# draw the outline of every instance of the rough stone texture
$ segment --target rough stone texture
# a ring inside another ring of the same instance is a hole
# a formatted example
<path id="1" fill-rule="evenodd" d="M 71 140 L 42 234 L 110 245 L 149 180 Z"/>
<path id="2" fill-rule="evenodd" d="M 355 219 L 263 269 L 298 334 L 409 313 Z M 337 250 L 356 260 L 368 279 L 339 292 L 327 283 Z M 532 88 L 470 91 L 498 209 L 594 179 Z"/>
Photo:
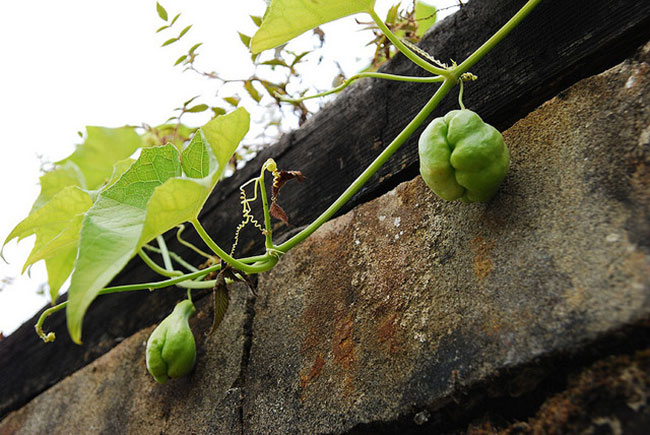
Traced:
<path id="1" fill-rule="evenodd" d="M 518 431 L 518 427 L 488 419 L 484 426 L 467 426 L 469 410 L 528 401 L 528 418 L 519 418 L 519 427 L 540 428 L 562 421 L 566 430 L 595 427 L 582 424 L 594 416 L 597 428 L 627 414 L 598 411 L 599 388 L 613 391 L 604 403 L 636 407 L 641 419 L 647 417 L 647 354 L 650 319 L 650 73 L 650 45 L 637 58 L 576 85 L 539 108 L 504 134 L 512 152 L 512 168 L 499 194 L 488 204 L 445 203 L 435 198 L 419 177 L 325 225 L 303 244 L 285 256 L 274 271 L 260 277 L 257 301 L 246 300 L 247 290 L 238 286 L 223 324 L 213 337 L 203 338 L 210 325 L 210 308 L 206 297 L 193 324 L 200 346 L 196 370 L 187 378 L 157 386 L 144 369 L 144 343 L 151 328 L 136 334 L 85 368 L 68 377 L 0 421 L 0 433 L 237 433 L 383 433 L 430 432 L 445 425 L 444 417 L 456 415 L 454 431 Z M 586 367 L 609 352 L 615 355 L 574 375 L 572 369 Z M 552 378 L 572 379 L 568 385 L 543 386 Z M 531 399 L 540 388 L 544 395 L 540 401 Z"/>
<path id="2" fill-rule="evenodd" d="M 261 275 L 243 416 L 250 433 L 269 433 L 269 422 L 274 433 L 340 433 L 370 422 L 393 421 L 411 413 L 426 423 L 426 415 L 453 400 L 456 391 L 463 391 L 502 372 L 541 359 L 578 350 L 629 325 L 637 325 L 650 316 L 650 81 L 647 46 L 640 58 L 578 83 L 513 126 L 504 136 L 511 148 L 512 167 L 503 187 L 490 204 L 447 203 L 435 198 L 419 177 L 329 223 L 285 257 L 270 274 Z M 518 394 L 535 387 L 536 378 L 530 377 Z"/>
<path id="3" fill-rule="evenodd" d="M 648 406 L 648 392 L 650 388 L 650 349 L 645 349 L 630 355 L 619 355 L 606 358 L 583 370 L 574 377 L 566 389 L 545 401 L 535 416 L 527 421 L 517 421 L 501 431 L 488 420 L 482 424 L 469 426 L 467 432 L 474 435 L 499 433 L 503 434 L 592 433 L 615 434 L 646 433 L 650 419 L 650 406 Z"/>
<path id="4" fill-rule="evenodd" d="M 242 376 L 241 370 L 248 335 L 245 331 L 250 314 L 246 296 L 249 292 L 246 286 L 232 287 L 230 308 L 218 330 L 210 337 L 205 336 L 212 322 L 210 300 L 206 297 L 197 303 L 198 314 L 189 321 L 197 339 L 197 365 L 189 377 L 170 381 L 162 385 L 156 383 L 145 369 L 145 343 L 153 327 L 138 332 L 98 359 L 38 396 L 24 407 L 10 414 L 0 422 L 0 434 L 26 434 L 47 433 L 58 434 L 105 433 L 109 434 L 134 433 L 241 433 L 240 411 Z"/>

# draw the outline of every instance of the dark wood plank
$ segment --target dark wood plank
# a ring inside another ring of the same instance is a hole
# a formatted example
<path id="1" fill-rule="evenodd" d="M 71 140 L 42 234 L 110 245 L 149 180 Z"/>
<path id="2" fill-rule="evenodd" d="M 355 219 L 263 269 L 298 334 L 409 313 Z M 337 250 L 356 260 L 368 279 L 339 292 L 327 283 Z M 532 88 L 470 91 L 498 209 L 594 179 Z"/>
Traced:
<path id="1" fill-rule="evenodd" d="M 504 129 L 546 100 L 581 78 L 597 73 L 623 60 L 650 37 L 650 3 L 627 0 L 545 0 L 517 29 L 472 70 L 480 79 L 466 87 L 465 104 L 499 129 Z M 367 80 L 350 88 L 311 119 L 300 129 L 282 138 L 276 145 L 265 150 L 242 170 L 222 183 L 210 198 L 202 216 L 202 221 L 215 240 L 227 249 L 231 245 L 234 229 L 241 219 L 238 186 L 256 175 L 265 159 L 273 157 L 282 169 L 301 169 L 307 178 L 302 184 L 292 183 L 283 189 L 280 201 L 295 228 L 277 225 L 276 239 L 313 220 L 334 200 L 401 130 L 432 94 L 434 86 Z M 84 325 L 84 344 L 81 348 L 70 342 L 66 332 L 64 315 L 58 312 L 47 321 L 46 329 L 56 331 L 58 338 L 54 344 L 44 345 L 32 331 L 37 316 L 0 342 L 0 416 L 21 406 L 37 394 L 104 353 L 126 336 L 163 318 L 184 292 L 164 289 L 151 294 L 142 292 L 101 297 L 91 306 Z M 462 60 L 485 40 L 524 4 L 523 0 L 473 0 L 458 13 L 442 22 L 423 39 L 421 46 L 441 60 Z M 402 148 L 356 196 L 343 211 L 382 194 L 417 174 L 417 133 Z M 154 279 L 153 274 L 136 258 L 116 279 L 114 284 L 142 282 Z M 264 240 L 252 231 L 244 231 L 238 254 L 245 255 L 259 253 Z M 383 70 L 399 74 L 422 75 L 422 71 L 399 55 Z M 458 107 L 454 93 L 446 99 L 433 115 L 439 115 Z M 171 248 L 198 264 L 200 259 L 170 240 Z"/>

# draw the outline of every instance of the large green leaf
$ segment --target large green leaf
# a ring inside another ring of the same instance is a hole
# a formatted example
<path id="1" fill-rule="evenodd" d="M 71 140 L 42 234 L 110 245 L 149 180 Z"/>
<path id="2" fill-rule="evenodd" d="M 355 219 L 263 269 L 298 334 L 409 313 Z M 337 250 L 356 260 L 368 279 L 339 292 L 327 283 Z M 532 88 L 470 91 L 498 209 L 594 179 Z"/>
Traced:
<path id="1" fill-rule="evenodd" d="M 276 47 L 317 26 L 356 13 L 369 11 L 373 9 L 375 0 L 272 0 L 260 26 L 251 41 L 251 52 L 256 53 Z"/>
<path id="2" fill-rule="evenodd" d="M 228 115 L 216 118 L 198 130 L 190 144 L 181 155 L 173 145 L 169 144 L 164 147 L 144 148 L 140 157 L 115 184 L 103 192 L 84 218 L 78 254 L 71 280 L 67 310 L 68 329 L 73 340 L 80 344 L 82 320 L 87 308 L 101 290 L 126 264 L 142 245 L 163 232 L 185 221 L 196 218 L 214 186 L 219 180 L 237 146 L 249 129 L 249 114 L 241 107 Z"/>
<path id="3" fill-rule="evenodd" d="M 87 131 L 87 137 L 83 144 L 77 146 L 76 150 L 68 157 L 56 164 L 63 165 L 67 162 L 72 162 L 76 164 L 84 175 L 86 188 L 90 190 L 98 189 L 112 176 L 113 166 L 117 161 L 130 157 L 144 143 L 133 127 L 109 128 L 88 126 Z"/>
<path id="4" fill-rule="evenodd" d="M 168 230 L 186 221 L 197 218 L 207 198 L 221 177 L 237 147 L 249 129 L 250 119 L 248 112 L 243 108 L 239 108 L 229 114 L 217 117 L 199 129 L 186 149 L 182 153 L 182 165 L 185 177 L 171 179 L 157 189 L 148 205 L 147 219 L 140 240 L 140 246 Z"/>
<path id="5" fill-rule="evenodd" d="M 76 186 L 67 186 L 60 191 L 48 202 L 17 225 L 7 238 L 4 244 L 17 237 L 19 241 L 31 235 L 36 235 L 35 244 L 24 266 L 23 271 L 30 265 L 40 260 L 45 260 L 48 273 L 48 279 L 52 301 L 56 300 L 60 287 L 70 274 L 72 270 L 77 251 L 77 247 L 83 214 L 92 206 L 92 199 L 88 193 Z"/>
<path id="6" fill-rule="evenodd" d="M 147 204 L 155 189 L 169 179 L 181 175 L 181 169 L 178 150 L 172 145 L 161 147 L 145 148 L 136 162 L 109 188 L 100 194 L 97 200 L 84 217 L 80 235 L 79 250 L 71 280 L 67 310 L 67 322 L 71 337 L 75 342 L 80 343 L 81 331 L 81 321 L 87 308 L 100 291 L 126 264 L 136 251 L 139 238 L 145 221 Z"/>

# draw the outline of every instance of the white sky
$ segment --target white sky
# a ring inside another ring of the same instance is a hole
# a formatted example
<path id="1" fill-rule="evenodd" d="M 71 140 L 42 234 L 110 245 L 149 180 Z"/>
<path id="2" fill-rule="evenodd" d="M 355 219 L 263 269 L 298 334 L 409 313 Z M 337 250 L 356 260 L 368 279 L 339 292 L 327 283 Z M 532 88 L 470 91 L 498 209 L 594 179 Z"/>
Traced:
<path id="1" fill-rule="evenodd" d="M 22 0 L 2 3 L 0 10 L 0 120 L 2 127 L 3 157 L 0 162 L 0 244 L 14 226 L 26 216 L 39 192 L 39 155 L 46 161 L 55 161 L 69 155 L 80 140 L 77 133 L 89 125 L 116 127 L 123 125 L 160 124 L 172 115 L 172 110 L 194 95 L 205 95 L 204 101 L 214 102 L 215 83 L 173 66 L 175 60 L 197 41 L 205 43 L 199 50 L 200 65 L 229 77 L 245 77 L 251 73 L 249 55 L 239 40 L 237 30 L 251 35 L 255 29 L 248 15 L 263 15 L 265 0 L 249 0 L 240 2 L 184 0 L 165 0 L 161 2 L 172 18 L 177 12 L 183 12 L 172 32 L 154 33 L 163 23 L 156 14 L 154 1 L 115 0 L 111 1 L 69 0 L 54 2 L 47 0 Z M 9 264 L 0 261 L 0 280 L 9 277 L 14 280 L 0 291 L 0 332 L 8 335 L 48 302 L 47 295 L 37 295 L 37 289 L 47 278 L 41 261 L 32 268 L 31 278 L 19 274 L 33 244 L 31 237 L 18 244 L 14 241 L 6 246 L 3 253 Z M 373 50 L 364 46 L 370 35 L 359 32 L 352 17 L 324 26 L 330 47 L 327 53 L 339 60 L 348 76 L 364 67 Z M 313 77 L 322 89 L 327 89 L 337 70 L 333 67 L 329 70 L 318 69 L 319 77 Z M 160 44 L 191 23 L 195 26 L 178 42 L 162 49 Z M 184 120 L 194 125 L 200 125 L 208 120 L 206 113 Z M 382 17 L 392 0 L 377 0 L 377 10 Z M 453 0 L 431 1 L 442 7 L 457 2 Z"/>

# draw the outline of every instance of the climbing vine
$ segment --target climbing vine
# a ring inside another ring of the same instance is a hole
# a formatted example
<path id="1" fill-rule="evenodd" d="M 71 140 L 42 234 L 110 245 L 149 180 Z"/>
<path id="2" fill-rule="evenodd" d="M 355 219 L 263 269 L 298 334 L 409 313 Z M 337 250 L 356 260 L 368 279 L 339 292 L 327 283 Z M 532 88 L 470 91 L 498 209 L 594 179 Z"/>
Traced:
<path id="1" fill-rule="evenodd" d="M 301 0 L 271 0 L 263 17 L 254 17 L 258 29 L 254 35 L 240 38 L 249 46 L 253 59 L 262 52 L 284 46 L 290 40 L 325 23 L 348 15 L 365 14 L 376 34 L 377 49 L 373 65 L 393 56 L 397 50 L 426 72 L 424 77 L 399 76 L 377 72 L 374 66 L 347 79 L 330 91 L 309 95 L 288 96 L 281 86 L 263 86 L 278 103 L 299 107 L 304 100 L 337 92 L 356 80 L 367 78 L 440 84 L 435 92 L 412 120 L 340 196 L 319 217 L 281 245 L 274 242 L 271 219 L 289 220 L 278 201 L 280 190 L 288 181 L 318 183 L 315 173 L 306 181 L 299 171 L 281 170 L 271 158 L 263 165 L 258 176 L 241 186 L 242 223 L 234 229 L 233 246 L 228 252 L 214 242 L 199 220 L 203 205 L 220 180 L 250 126 L 250 113 L 242 106 L 230 111 L 212 109 L 216 117 L 197 129 L 181 124 L 181 115 L 210 109 L 191 100 L 185 101 L 178 116 L 165 125 L 139 133 L 133 128 L 88 128 L 85 140 L 70 156 L 54 164 L 54 169 L 41 177 L 41 191 L 29 215 L 13 229 L 4 242 L 36 235 L 36 241 L 24 267 L 44 259 L 47 270 L 51 297 L 54 305 L 62 285 L 69 278 L 68 300 L 44 311 L 35 328 L 45 342 L 54 340 L 54 334 L 43 331 L 44 319 L 65 308 L 69 333 L 73 341 L 81 344 L 83 319 L 89 306 L 97 296 L 126 291 L 151 290 L 173 285 L 187 289 L 188 296 L 153 333 L 147 349 L 148 368 L 158 382 L 189 373 L 194 363 L 195 348 L 186 319 L 195 311 L 190 298 L 193 289 L 214 289 L 216 329 L 228 305 L 228 282 L 243 281 L 254 291 L 250 275 L 271 270 L 284 254 L 303 241 L 340 210 L 427 119 L 439 102 L 454 88 L 476 78 L 469 70 L 526 17 L 541 0 L 529 0 L 504 26 L 461 63 L 438 61 L 445 53 L 428 54 L 412 43 L 419 33 L 418 23 L 432 18 L 433 11 L 424 16 L 415 12 L 400 19 L 394 7 L 385 21 L 376 14 L 373 0 L 330 0 L 324 3 Z M 494 195 L 507 170 L 510 157 L 499 133 L 463 106 L 461 92 L 460 109 L 430 123 L 420 140 L 421 171 L 430 188 L 447 200 L 486 201 Z M 148 283 L 107 287 L 111 280 L 136 255 L 164 279 Z M 264 239 L 265 252 L 237 259 L 234 255 L 241 228 L 253 224 Z M 189 263 L 168 249 L 161 234 L 176 229 L 179 241 L 207 258 L 201 267 Z M 188 222 L 211 251 L 206 252 L 181 238 Z M 199 46 L 195 46 L 175 62 L 192 70 Z M 158 3 L 158 15 L 167 23 L 161 31 L 170 30 L 175 22 Z M 260 201 L 264 216 L 253 217 L 250 206 L 255 201 Z M 171 44 L 188 34 L 187 26 L 165 44 Z M 269 197 L 264 179 L 269 172 L 274 181 Z M 244 87 L 263 82 L 257 77 L 243 80 Z M 163 265 L 158 264 L 148 253 L 159 254 Z"/>

